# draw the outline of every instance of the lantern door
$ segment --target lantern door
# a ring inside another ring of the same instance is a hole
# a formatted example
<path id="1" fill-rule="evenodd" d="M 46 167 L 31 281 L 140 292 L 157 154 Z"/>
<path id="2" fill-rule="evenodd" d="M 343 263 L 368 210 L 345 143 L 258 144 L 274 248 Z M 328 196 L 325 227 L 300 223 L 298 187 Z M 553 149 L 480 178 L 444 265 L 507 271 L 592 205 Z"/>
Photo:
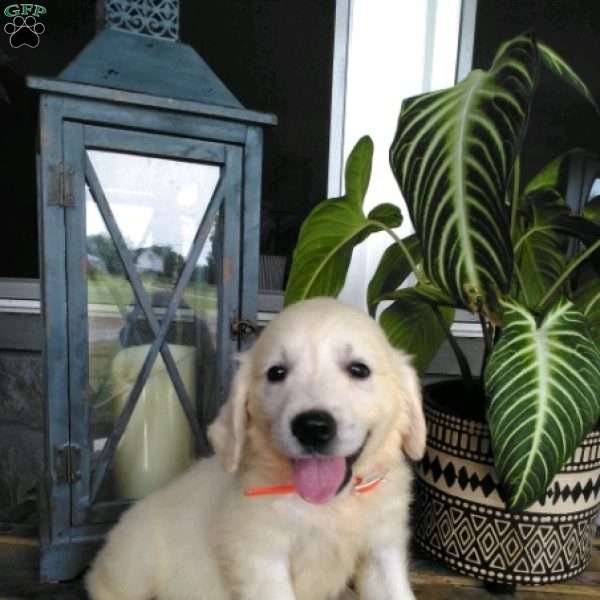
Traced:
<path id="1" fill-rule="evenodd" d="M 161 487 L 189 466 L 194 457 L 209 454 L 206 429 L 223 399 L 230 357 L 236 346 L 230 325 L 239 308 L 242 149 L 235 145 L 64 122 L 64 180 L 70 207 L 65 210 L 67 264 L 70 439 L 69 444 L 71 520 L 72 526 L 111 523 L 129 503 Z"/>

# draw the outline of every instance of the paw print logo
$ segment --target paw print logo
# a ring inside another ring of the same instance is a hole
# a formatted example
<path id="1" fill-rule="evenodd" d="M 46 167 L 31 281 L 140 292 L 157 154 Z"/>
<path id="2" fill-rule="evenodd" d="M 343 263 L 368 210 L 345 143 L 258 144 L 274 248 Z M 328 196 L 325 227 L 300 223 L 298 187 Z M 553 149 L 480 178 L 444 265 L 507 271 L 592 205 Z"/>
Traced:
<path id="1" fill-rule="evenodd" d="M 13 18 L 11 22 L 5 23 L 4 30 L 9 36 L 10 46 L 16 49 L 25 46 L 32 48 L 36 48 L 40 42 L 40 36 L 45 32 L 45 26 L 40 22 L 32 14 L 25 17 L 18 15 Z"/>

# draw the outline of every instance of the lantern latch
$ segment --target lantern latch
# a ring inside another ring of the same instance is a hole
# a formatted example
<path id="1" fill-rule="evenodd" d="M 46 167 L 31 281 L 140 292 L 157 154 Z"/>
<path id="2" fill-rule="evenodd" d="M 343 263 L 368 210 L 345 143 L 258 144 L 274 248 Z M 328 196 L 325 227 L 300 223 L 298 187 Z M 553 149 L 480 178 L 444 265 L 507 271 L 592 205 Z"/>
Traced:
<path id="1" fill-rule="evenodd" d="M 48 205 L 53 206 L 57 206 L 65 208 L 74 206 L 73 187 L 73 183 L 74 171 L 72 167 L 67 166 L 62 162 L 57 165 L 50 167 L 51 175 L 51 184 L 48 196 Z"/>
<path id="2" fill-rule="evenodd" d="M 257 323 L 248 319 L 240 319 L 234 318 L 231 323 L 231 330 L 233 335 L 237 336 L 241 339 L 245 339 L 251 336 L 256 335 L 258 331 L 258 327 Z"/>
<path id="3" fill-rule="evenodd" d="M 81 475 L 81 449 L 78 445 L 69 443 L 54 447 L 54 459 L 55 471 L 58 483 L 72 483 L 80 479 Z"/>

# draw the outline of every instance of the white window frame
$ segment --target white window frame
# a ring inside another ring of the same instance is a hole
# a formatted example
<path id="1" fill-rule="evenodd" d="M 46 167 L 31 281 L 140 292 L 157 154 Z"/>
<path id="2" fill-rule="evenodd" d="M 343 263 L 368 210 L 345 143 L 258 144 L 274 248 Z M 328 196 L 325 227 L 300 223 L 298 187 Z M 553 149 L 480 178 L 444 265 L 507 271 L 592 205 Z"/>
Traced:
<path id="1" fill-rule="evenodd" d="M 26 278 L 0 278 L 0 313 L 11 313 L 15 312 L 27 314 L 40 314 L 40 285 L 38 279 Z"/>
<path id="2" fill-rule="evenodd" d="M 345 158 L 356 139 L 347 139 L 349 126 L 348 101 L 349 76 L 351 55 L 352 15 L 357 2 L 369 2 L 369 10 L 375 11 L 383 6 L 374 4 L 369 0 L 336 0 L 333 68 L 330 137 L 328 183 L 328 197 L 337 197 L 343 194 L 343 166 Z M 375 234 L 355 250 L 345 286 L 340 296 L 344 300 L 365 309 L 365 290 L 383 251 L 390 241 L 383 235 Z M 477 0 L 461 0 L 457 34 L 457 51 L 454 73 L 454 81 L 462 80 L 471 70 L 473 54 Z M 434 62 L 435 53 L 434 38 L 436 27 L 436 17 L 439 18 L 441 8 L 446 9 L 448 4 L 445 0 L 423 0 L 423 5 L 419 5 L 425 12 L 423 47 L 423 63 L 421 89 L 415 89 L 414 93 L 430 90 L 435 83 Z M 456 320 L 452 327 L 453 333 L 460 337 L 481 337 L 480 325 L 468 311 L 458 311 Z M 386 197 L 377 201 L 402 201 L 398 190 L 395 198 Z M 405 224 L 400 232 L 402 236 L 408 234 L 410 225 Z M 414 0 L 405 0 L 407 9 L 414 9 Z M 387 153 L 387 148 L 377 148 L 375 157 L 377 161 L 377 152 Z M 367 196 L 366 205 L 377 204 Z M 382 78 L 388 77 L 387 71 L 382 69 Z M 352 123 L 350 129 L 356 131 L 357 127 Z"/>

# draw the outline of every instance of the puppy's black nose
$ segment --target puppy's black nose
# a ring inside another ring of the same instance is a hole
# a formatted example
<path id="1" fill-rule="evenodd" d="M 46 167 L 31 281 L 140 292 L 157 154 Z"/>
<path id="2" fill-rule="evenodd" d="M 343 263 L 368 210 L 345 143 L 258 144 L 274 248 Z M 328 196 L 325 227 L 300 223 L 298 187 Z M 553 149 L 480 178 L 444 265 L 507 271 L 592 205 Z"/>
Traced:
<path id="1" fill-rule="evenodd" d="M 305 448 L 315 450 L 323 449 L 336 435 L 337 431 L 336 421 L 331 414 L 325 411 L 315 410 L 311 410 L 297 415 L 292 421 L 291 425 L 292 433 Z"/>

